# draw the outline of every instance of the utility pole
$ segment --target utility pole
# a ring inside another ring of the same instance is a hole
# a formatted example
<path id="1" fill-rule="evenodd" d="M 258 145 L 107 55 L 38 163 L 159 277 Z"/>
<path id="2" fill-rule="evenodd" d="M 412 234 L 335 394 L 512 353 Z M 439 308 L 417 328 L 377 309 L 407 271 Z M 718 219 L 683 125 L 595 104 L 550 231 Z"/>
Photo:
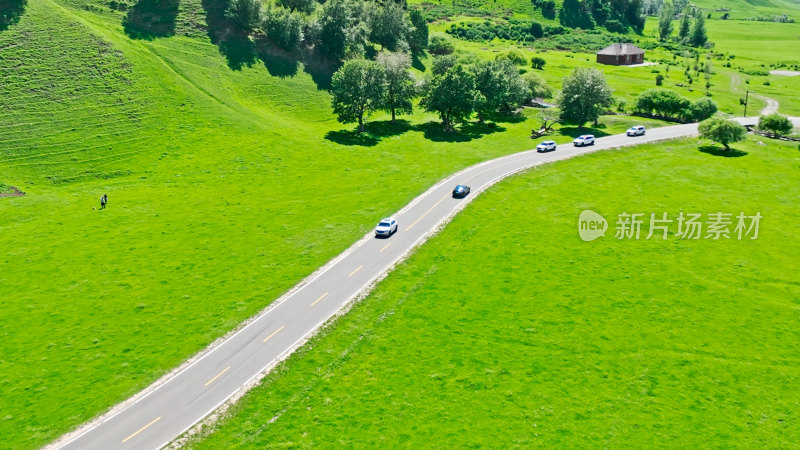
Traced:
<path id="1" fill-rule="evenodd" d="M 749 98 L 749 90 L 746 90 L 746 96 L 744 104 L 744 117 L 747 117 L 747 109 Z"/>

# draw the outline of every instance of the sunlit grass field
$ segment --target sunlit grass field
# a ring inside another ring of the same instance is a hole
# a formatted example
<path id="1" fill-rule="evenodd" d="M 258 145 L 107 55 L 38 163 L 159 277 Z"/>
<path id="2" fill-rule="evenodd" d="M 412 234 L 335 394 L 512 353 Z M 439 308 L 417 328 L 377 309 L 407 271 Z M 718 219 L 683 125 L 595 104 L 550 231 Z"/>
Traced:
<path id="1" fill-rule="evenodd" d="M 0 199 L 0 338 L 0 441 L 13 448 L 38 447 L 130 396 L 261 309 L 369 230 L 376 219 L 395 211 L 439 179 L 472 163 L 533 147 L 529 130 L 539 127 L 535 110 L 492 125 L 470 123 L 457 135 L 442 133 L 435 115 L 418 111 L 393 127 L 383 113 L 370 116 L 366 133 L 359 136 L 332 116 L 325 80 L 335 67 L 309 67 L 261 54 L 243 62 L 223 53 L 206 35 L 209 2 L 182 0 L 177 14 L 174 35 L 150 39 L 133 39 L 122 30 L 123 13 L 98 0 L 29 0 L 20 23 L 0 32 L 0 194 L 16 186 L 27 195 Z M 654 83 L 651 68 L 604 68 L 617 96 L 628 100 Z M 574 66 L 593 64 L 593 55 L 548 51 L 545 78 L 556 86 Z M 636 122 L 656 127 L 663 123 L 624 116 L 608 116 L 594 132 L 599 135 L 618 133 Z M 731 80 L 716 74 L 711 93 L 724 111 L 734 112 L 739 94 L 724 92 Z M 509 43 L 482 44 L 458 42 L 459 49 L 490 58 Z M 796 102 L 792 82 L 777 81 L 763 94 Z M 523 17 L 529 1 L 502 1 Z M 580 131 L 566 126 L 554 139 L 564 143 Z M 98 212 L 100 195 L 109 194 L 109 208 Z"/>
<path id="2" fill-rule="evenodd" d="M 297 446 L 392 447 L 696 447 L 700 446 L 791 447 L 800 439 L 797 429 L 800 335 L 797 326 L 800 290 L 797 278 L 800 224 L 800 156 L 795 145 L 749 141 L 735 146 L 737 156 L 723 155 L 705 142 L 691 139 L 591 155 L 537 168 L 498 184 L 473 202 L 436 237 L 385 279 L 368 298 L 268 377 L 238 405 L 211 436 L 190 445 L 199 449 Z M 645 223 L 640 240 L 614 238 L 618 213 L 668 213 L 673 220 L 680 213 L 730 212 L 763 215 L 757 239 L 683 240 L 676 236 L 677 224 L 673 222 L 667 239 L 645 239 L 650 224 Z M 606 216 L 610 227 L 605 236 L 589 243 L 578 239 L 578 215 L 587 208 Z"/>
<path id="3" fill-rule="evenodd" d="M 0 274 L 1 335 L 0 371 L 3 441 L 14 447 L 32 448 L 47 442 L 133 394 L 259 310 L 360 237 L 381 217 L 398 209 L 447 174 L 488 158 L 531 148 L 530 130 L 538 127 L 533 111 L 495 126 L 472 124 L 456 136 L 442 132 L 435 115 L 419 112 L 392 127 L 383 113 L 370 118 L 367 133 L 357 137 L 353 126 L 339 124 L 331 114 L 329 95 L 300 63 L 291 74 L 276 71 L 275 62 L 260 60 L 233 70 L 216 46 L 204 39 L 181 35 L 155 40 L 133 40 L 124 35 L 116 16 L 86 11 L 71 4 L 31 0 L 20 23 L 0 34 L 0 128 L 0 179 L 4 185 L 20 187 L 27 196 L 0 199 L 0 246 L 4 249 Z M 609 118 L 597 132 L 621 132 L 637 119 Z M 97 211 L 101 194 L 109 194 L 108 209 Z"/>

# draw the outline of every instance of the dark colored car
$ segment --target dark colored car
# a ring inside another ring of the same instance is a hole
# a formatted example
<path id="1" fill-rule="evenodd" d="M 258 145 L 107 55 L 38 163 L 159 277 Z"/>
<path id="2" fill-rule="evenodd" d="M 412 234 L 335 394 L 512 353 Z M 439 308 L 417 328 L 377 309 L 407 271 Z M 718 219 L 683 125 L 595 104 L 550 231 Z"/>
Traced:
<path id="1" fill-rule="evenodd" d="M 470 192 L 470 188 L 468 186 L 462 185 L 457 185 L 454 189 L 452 193 L 453 198 L 463 198 L 467 196 Z"/>

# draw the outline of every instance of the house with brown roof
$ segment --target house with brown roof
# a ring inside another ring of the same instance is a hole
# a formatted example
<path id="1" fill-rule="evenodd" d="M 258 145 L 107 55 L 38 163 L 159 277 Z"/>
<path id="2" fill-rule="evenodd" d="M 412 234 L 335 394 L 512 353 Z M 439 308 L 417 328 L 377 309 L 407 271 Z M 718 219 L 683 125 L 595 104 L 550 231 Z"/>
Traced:
<path id="1" fill-rule="evenodd" d="M 644 61 L 644 50 L 641 49 L 630 43 L 615 43 L 597 52 L 597 62 L 602 64 L 613 65 L 623 65 L 642 64 Z"/>

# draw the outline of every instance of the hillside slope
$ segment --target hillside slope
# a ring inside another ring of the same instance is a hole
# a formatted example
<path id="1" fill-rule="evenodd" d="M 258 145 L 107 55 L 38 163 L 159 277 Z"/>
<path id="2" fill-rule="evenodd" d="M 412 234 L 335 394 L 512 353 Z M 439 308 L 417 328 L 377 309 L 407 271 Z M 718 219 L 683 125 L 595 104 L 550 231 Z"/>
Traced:
<path id="1" fill-rule="evenodd" d="M 481 160 L 527 148 L 529 126 L 524 121 L 471 127 L 459 136 L 442 135 L 433 115 L 418 113 L 392 127 L 383 116 L 372 117 L 367 134 L 359 138 L 333 118 L 325 85 L 325 65 L 311 68 L 260 50 L 236 65 L 204 29 L 219 7 L 193 1 L 180 3 L 173 34 L 145 39 L 133 38 L 124 32 L 125 15 L 98 2 L 29 0 L 19 22 L 0 33 L 0 183 L 23 189 L 25 197 L 0 198 L 0 307 L 4 311 L 0 329 L 1 437 L 11 447 L 28 448 L 42 445 L 133 394 L 259 310 L 365 233 L 373 222 L 401 206 L 444 175 Z M 99 212 L 99 196 L 109 195 L 109 208 Z"/>

